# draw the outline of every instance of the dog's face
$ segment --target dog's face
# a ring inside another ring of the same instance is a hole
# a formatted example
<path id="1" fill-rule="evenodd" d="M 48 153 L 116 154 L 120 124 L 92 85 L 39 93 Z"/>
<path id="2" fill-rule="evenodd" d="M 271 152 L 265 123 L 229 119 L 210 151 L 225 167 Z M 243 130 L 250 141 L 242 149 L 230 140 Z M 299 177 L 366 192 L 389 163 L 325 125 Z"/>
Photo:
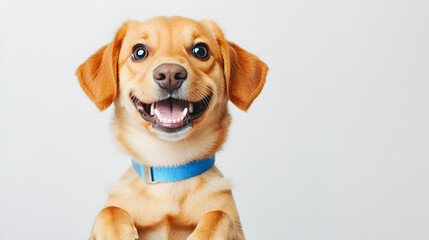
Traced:
<path id="1" fill-rule="evenodd" d="M 201 124 L 208 115 L 219 114 L 220 108 L 226 101 L 222 54 L 214 36 L 209 29 L 200 23 L 187 19 L 162 19 L 153 19 L 146 22 L 129 22 L 126 36 L 123 40 L 119 56 L 119 80 L 120 96 L 119 101 L 121 106 L 125 106 L 130 112 L 138 113 L 135 117 L 153 134 L 166 140 L 179 140 L 185 138 L 191 132 L 192 128 Z"/>
<path id="2" fill-rule="evenodd" d="M 255 56 L 247 52 L 236 45 L 225 40 L 221 31 L 215 23 L 210 21 L 196 21 L 179 17 L 168 18 L 158 17 L 144 22 L 128 21 L 120 29 L 111 43 L 103 47 L 78 68 L 77 75 L 83 89 L 100 110 L 105 110 L 114 100 L 120 118 L 137 125 L 144 127 L 149 134 L 160 139 L 171 141 L 179 141 L 188 138 L 196 131 L 217 127 L 229 117 L 226 106 L 228 98 L 240 109 L 247 110 L 264 85 L 267 66 Z"/>

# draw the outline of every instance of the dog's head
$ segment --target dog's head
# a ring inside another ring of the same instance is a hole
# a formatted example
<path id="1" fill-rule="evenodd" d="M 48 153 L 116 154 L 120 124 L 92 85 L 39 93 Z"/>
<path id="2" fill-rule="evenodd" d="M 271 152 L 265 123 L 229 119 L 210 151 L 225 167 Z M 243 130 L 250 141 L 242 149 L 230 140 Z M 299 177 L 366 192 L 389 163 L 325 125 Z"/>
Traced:
<path id="1" fill-rule="evenodd" d="M 228 99 L 245 112 L 263 88 L 268 67 L 255 56 L 233 43 L 226 41 L 220 28 L 213 21 L 196 21 L 180 17 L 158 17 L 144 22 L 128 21 L 118 31 L 113 41 L 100 49 L 77 69 L 76 74 L 84 91 L 100 110 L 105 110 L 115 101 L 117 121 L 123 121 L 138 128 L 144 127 L 147 134 L 160 139 L 177 142 L 190 137 L 199 130 L 199 135 L 205 130 L 225 128 L 229 123 L 229 115 L 227 111 L 227 103 Z"/>

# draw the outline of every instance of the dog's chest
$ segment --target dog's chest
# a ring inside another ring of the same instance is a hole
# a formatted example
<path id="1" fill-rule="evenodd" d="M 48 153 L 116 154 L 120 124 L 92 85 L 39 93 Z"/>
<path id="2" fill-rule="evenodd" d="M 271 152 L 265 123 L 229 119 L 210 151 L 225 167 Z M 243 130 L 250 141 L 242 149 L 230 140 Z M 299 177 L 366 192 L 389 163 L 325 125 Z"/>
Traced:
<path id="1" fill-rule="evenodd" d="M 135 176 L 133 171 L 130 177 L 124 176 L 112 190 L 106 205 L 109 206 L 117 206 L 123 209 L 129 213 L 139 231 L 140 239 L 162 239 L 173 240 L 186 239 L 192 232 L 195 228 L 199 220 L 205 213 L 219 209 L 222 207 L 224 201 L 220 198 L 216 197 L 216 193 L 230 188 L 229 182 L 217 174 L 218 170 L 214 168 L 199 176 L 179 182 L 147 184 L 140 178 Z"/>
<path id="2" fill-rule="evenodd" d="M 163 220 L 155 224 L 150 226 L 142 227 L 137 226 L 139 234 L 140 240 L 184 240 L 195 230 L 195 226 L 191 225 L 189 226 L 185 226 L 175 223 L 177 221 L 169 218 L 164 218 Z"/>
<path id="3" fill-rule="evenodd" d="M 125 210 L 130 214 L 139 232 L 141 240 L 146 239 L 157 240 L 155 239 L 174 240 L 185 239 L 194 229 L 198 220 L 198 217 L 193 217 L 189 214 L 188 201 L 193 197 L 188 189 L 176 184 L 160 184 L 156 185 L 144 186 L 144 188 L 137 188 L 132 191 L 122 186 L 118 194 L 112 194 L 107 201 L 107 205 L 111 205 L 120 207 Z"/>

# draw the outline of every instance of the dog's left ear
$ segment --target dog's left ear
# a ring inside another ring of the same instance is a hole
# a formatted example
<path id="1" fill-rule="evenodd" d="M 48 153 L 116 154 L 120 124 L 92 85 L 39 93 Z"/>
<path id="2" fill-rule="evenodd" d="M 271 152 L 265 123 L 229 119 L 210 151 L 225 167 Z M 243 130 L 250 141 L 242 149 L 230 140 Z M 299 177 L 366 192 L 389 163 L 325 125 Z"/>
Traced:
<path id="1" fill-rule="evenodd" d="M 232 42 L 226 41 L 222 32 L 216 23 L 212 21 L 202 21 L 202 23 L 208 25 L 210 29 L 214 32 L 217 42 L 221 49 L 224 65 L 224 73 L 229 100 L 240 109 L 246 112 L 255 99 L 261 92 L 266 80 L 266 75 L 268 70 L 268 66 L 256 56 L 248 52 Z"/>
<path id="2" fill-rule="evenodd" d="M 118 31 L 113 41 L 110 43 L 102 47 L 77 68 L 76 72 L 79 82 L 82 88 L 87 95 L 101 111 L 107 109 L 113 102 L 116 97 L 118 81 L 118 61 L 120 49 L 127 30 L 128 23 L 125 23 Z"/>

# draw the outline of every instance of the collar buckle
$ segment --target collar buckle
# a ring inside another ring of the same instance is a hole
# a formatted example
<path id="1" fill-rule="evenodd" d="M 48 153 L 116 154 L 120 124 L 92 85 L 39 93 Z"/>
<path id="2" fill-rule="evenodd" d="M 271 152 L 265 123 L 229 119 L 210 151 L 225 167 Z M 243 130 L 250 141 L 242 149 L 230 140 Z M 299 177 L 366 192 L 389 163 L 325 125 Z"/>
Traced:
<path id="1" fill-rule="evenodd" d="M 156 183 L 157 183 L 157 182 L 153 180 L 153 174 L 152 167 L 151 167 L 144 165 L 144 172 L 145 178 L 145 182 L 149 184 Z"/>

